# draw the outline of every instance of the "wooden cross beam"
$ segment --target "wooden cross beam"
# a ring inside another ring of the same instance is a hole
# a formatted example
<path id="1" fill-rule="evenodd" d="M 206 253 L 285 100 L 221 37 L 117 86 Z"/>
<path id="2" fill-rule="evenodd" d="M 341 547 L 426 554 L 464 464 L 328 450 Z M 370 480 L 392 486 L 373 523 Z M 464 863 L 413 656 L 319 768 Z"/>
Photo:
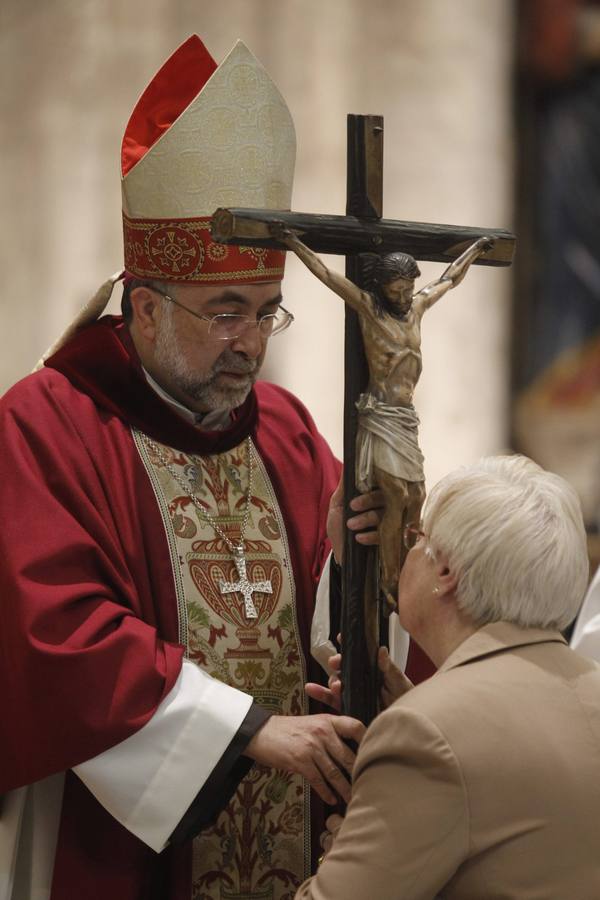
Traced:
<path id="1" fill-rule="evenodd" d="M 280 222 L 298 235 L 305 244 L 316 252 L 348 256 L 367 252 L 386 253 L 400 250 L 424 261 L 451 262 L 480 237 L 493 234 L 497 239 L 491 248 L 475 261 L 474 265 L 506 266 L 512 263 L 516 237 L 503 229 L 473 228 L 446 225 L 389 220 L 361 215 L 325 215 L 269 210 L 233 208 L 227 209 L 220 208 L 213 216 L 212 235 L 215 240 L 224 243 L 239 243 L 248 246 L 288 249 L 270 236 L 269 224 Z"/>
<path id="2" fill-rule="evenodd" d="M 383 118 L 378 116 L 348 115 L 347 203 L 345 216 L 234 208 L 217 210 L 213 216 L 212 235 L 218 242 L 288 249 L 270 236 L 270 224 L 280 222 L 293 231 L 315 252 L 346 255 L 346 276 L 360 287 L 365 287 L 360 254 L 402 251 L 420 260 L 450 263 L 480 237 L 492 235 L 496 238 L 492 246 L 475 261 L 475 265 L 506 266 L 512 262 L 515 245 L 515 236 L 500 228 L 476 228 L 382 219 L 383 171 Z M 384 630 L 377 600 L 377 561 L 372 549 L 357 544 L 348 531 L 345 540 L 342 580 L 341 630 L 343 647 L 342 704 L 344 712 L 368 724 L 378 712 L 379 679 L 376 662 L 377 648 Z M 356 400 L 367 387 L 369 374 L 357 314 L 346 305 L 344 431 L 344 478 L 346 517 L 350 517 L 349 501 L 357 494 L 354 475 L 357 422 Z M 336 635 L 339 627 L 334 621 L 331 632 Z"/>

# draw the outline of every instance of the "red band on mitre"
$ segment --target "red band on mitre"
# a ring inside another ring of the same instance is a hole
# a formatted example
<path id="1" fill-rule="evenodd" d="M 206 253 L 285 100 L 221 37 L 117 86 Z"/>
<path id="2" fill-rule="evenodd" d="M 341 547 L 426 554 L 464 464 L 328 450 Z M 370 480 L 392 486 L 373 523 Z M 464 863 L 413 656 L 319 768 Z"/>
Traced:
<path id="1" fill-rule="evenodd" d="M 197 35 L 191 35 L 171 56 L 156 74 L 139 99 L 131 115 L 124 134 L 121 154 L 122 174 L 123 178 L 177 119 L 197 95 L 218 66 Z"/>
<path id="2" fill-rule="evenodd" d="M 160 220 L 132 219 L 123 214 L 125 257 L 125 269 L 135 277 L 211 285 L 226 283 L 250 284 L 277 281 L 283 278 L 286 252 L 256 247 L 244 247 L 217 243 L 212 240 L 210 229 L 211 217 Z"/>

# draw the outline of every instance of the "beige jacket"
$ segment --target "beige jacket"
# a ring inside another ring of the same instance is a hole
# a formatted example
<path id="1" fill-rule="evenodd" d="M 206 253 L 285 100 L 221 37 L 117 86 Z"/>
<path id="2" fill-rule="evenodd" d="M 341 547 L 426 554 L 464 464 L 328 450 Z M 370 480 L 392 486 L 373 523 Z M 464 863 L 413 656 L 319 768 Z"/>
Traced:
<path id="1" fill-rule="evenodd" d="M 435 897 L 469 900 L 592 900 L 600 899 L 600 667 L 569 649 L 559 634 L 497 622 L 478 631 L 458 648 L 435 675 L 392 705 L 372 723 L 360 747 L 354 774 L 353 796 L 342 828 L 316 876 L 303 884 L 296 897 L 320 900 L 428 900 Z"/>

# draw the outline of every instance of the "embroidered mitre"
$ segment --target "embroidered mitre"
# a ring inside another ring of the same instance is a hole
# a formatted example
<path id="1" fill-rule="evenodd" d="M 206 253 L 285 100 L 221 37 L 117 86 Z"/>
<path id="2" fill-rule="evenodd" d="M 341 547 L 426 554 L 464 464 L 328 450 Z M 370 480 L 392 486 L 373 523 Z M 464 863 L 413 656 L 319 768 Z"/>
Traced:
<path id="1" fill-rule="evenodd" d="M 221 245 L 211 240 L 209 219 L 218 207 L 254 207 L 289 210 L 295 161 L 295 133 L 291 116 L 283 98 L 262 65 L 240 40 L 218 67 L 198 37 L 193 35 L 168 59 L 139 99 L 126 128 L 122 149 L 122 183 L 125 265 L 128 272 L 138 277 L 206 284 L 232 283 L 245 284 L 282 279 L 285 253 L 281 251 Z"/>

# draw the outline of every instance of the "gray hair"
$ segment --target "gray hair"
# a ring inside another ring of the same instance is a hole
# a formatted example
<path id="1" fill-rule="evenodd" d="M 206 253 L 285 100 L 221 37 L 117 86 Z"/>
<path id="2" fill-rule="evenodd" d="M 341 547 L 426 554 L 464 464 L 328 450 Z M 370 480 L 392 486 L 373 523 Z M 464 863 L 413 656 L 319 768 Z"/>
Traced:
<path id="1" fill-rule="evenodd" d="M 432 554 L 442 553 L 458 578 L 457 601 L 460 608 L 478 625 L 503 620 L 525 627 L 565 629 L 577 614 L 588 582 L 589 566 L 585 531 L 579 499 L 571 486 L 559 476 L 546 471 L 525 456 L 515 455 L 490 457 L 451 472 L 432 489 L 425 506 L 423 527 Z"/>

